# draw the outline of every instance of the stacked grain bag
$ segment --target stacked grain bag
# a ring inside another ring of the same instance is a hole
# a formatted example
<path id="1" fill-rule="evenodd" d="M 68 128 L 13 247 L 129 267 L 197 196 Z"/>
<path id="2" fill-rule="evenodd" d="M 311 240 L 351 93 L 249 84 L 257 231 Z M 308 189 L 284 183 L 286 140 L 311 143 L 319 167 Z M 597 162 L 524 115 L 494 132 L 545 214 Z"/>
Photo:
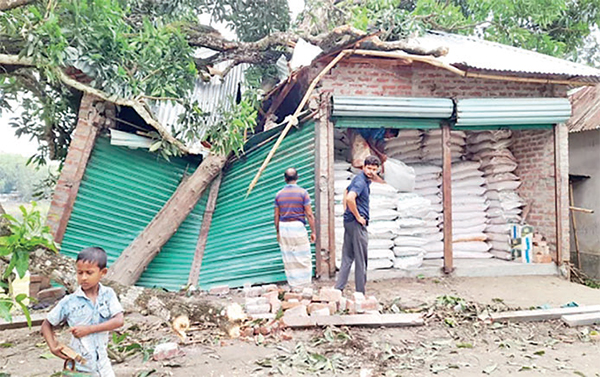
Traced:
<path id="1" fill-rule="evenodd" d="M 398 214 L 396 210 L 396 204 L 398 191 L 390 185 L 381 183 L 372 182 L 370 186 L 370 208 L 369 213 L 370 217 L 368 227 L 367 226 L 369 240 L 368 251 L 368 270 L 389 268 L 393 267 L 395 258 L 393 250 L 394 244 L 393 240 L 396 236 L 398 227 L 396 221 Z"/>
<path id="2" fill-rule="evenodd" d="M 508 148 L 512 142 L 510 130 L 495 130 L 470 133 L 467 139 L 467 150 L 472 159 L 481 161 L 481 168 L 484 172 L 487 186 L 487 196 L 489 203 L 487 213 L 489 220 L 489 224 L 485 232 L 492 247 L 491 252 L 495 257 L 508 260 L 512 259 L 509 234 L 510 228 L 510 223 L 518 223 L 521 219 L 521 209 L 524 203 L 515 190 L 522 184 L 515 172 L 518 165 L 515 158 Z"/>
<path id="3" fill-rule="evenodd" d="M 488 225 L 487 214 L 488 204 L 485 195 L 486 191 L 484 174 L 480 169 L 480 161 L 461 161 L 452 164 L 452 228 L 453 254 L 455 258 L 489 258 L 493 257 L 489 252 L 490 246 L 487 242 L 486 230 Z"/>
<path id="4" fill-rule="evenodd" d="M 397 137 L 385 139 L 385 153 L 388 157 L 400 160 L 407 164 L 414 163 L 420 161 L 422 152 L 421 149 L 422 135 L 422 131 L 418 130 L 414 130 L 400 130 Z"/>
<path id="5" fill-rule="evenodd" d="M 414 169 L 416 177 L 414 193 L 423 198 L 427 202 L 423 202 L 423 212 L 422 219 L 427 221 L 427 225 L 420 236 L 427 241 L 420 246 L 426 252 L 425 259 L 430 259 L 441 258 L 443 254 L 443 236 L 441 231 L 438 226 L 442 219 L 442 214 L 443 210 L 440 186 L 442 182 L 441 174 L 442 170 L 440 166 L 424 164 L 414 164 L 410 166 Z M 397 211 L 401 212 L 400 203 Z"/>
<path id="6" fill-rule="evenodd" d="M 442 137 L 440 129 L 435 129 L 433 130 L 429 130 L 424 133 L 422 145 L 422 153 L 421 157 L 422 161 L 441 166 L 442 164 Z M 452 154 L 452 161 L 458 161 L 465 155 L 466 135 L 464 131 L 451 131 L 450 146 Z"/>

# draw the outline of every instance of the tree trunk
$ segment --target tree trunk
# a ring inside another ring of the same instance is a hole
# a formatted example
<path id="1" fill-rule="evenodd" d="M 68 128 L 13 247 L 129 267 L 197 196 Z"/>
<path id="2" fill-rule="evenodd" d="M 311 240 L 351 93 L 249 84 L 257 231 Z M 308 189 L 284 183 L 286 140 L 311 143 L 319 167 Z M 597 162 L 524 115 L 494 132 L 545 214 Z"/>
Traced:
<path id="1" fill-rule="evenodd" d="M 224 308 L 193 295 L 189 297 L 182 293 L 168 292 L 156 289 L 150 289 L 133 286 L 125 286 L 115 282 L 102 280 L 103 284 L 114 289 L 126 312 L 136 312 L 154 315 L 168 322 L 181 315 L 187 316 L 191 322 L 209 322 L 217 325 L 228 333 L 236 325 L 229 320 Z M 64 255 L 40 248 L 31 253 L 29 271 L 33 274 L 43 275 L 64 286 L 69 292 L 73 292 L 77 287 L 76 269 L 74 260 Z M 9 258 L 1 257 L 0 262 L 9 263 Z"/>
<path id="2" fill-rule="evenodd" d="M 213 155 L 207 156 L 193 174 L 181 183 L 173 195 L 161 210 L 157 213 L 155 217 L 137 237 L 121 254 L 109 269 L 107 279 L 127 286 L 135 284 L 148 265 L 160 251 L 164 244 L 168 241 L 195 206 L 204 191 L 210 183 L 221 171 L 228 157 Z"/>

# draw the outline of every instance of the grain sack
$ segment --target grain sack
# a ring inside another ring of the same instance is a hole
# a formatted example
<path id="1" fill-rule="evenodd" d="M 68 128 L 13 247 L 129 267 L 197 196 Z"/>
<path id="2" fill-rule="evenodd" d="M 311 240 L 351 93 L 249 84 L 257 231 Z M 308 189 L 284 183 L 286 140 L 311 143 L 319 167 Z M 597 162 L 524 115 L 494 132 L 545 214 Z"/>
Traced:
<path id="1" fill-rule="evenodd" d="M 415 185 L 415 172 L 413 168 L 405 164 L 401 161 L 392 158 L 388 158 L 383 164 L 385 173 L 385 178 L 386 182 L 398 191 L 403 192 L 413 192 Z"/>
<path id="2" fill-rule="evenodd" d="M 404 270 L 412 270 L 417 269 L 422 266 L 423 260 L 423 255 L 413 256 L 408 257 L 396 258 L 393 265 L 394 268 Z"/>

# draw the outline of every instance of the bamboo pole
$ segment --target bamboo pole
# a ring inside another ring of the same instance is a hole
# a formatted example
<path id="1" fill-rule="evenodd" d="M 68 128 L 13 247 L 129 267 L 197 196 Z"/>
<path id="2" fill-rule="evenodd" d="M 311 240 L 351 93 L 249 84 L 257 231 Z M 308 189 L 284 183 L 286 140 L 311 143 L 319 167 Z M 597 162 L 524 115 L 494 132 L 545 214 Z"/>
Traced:
<path id="1" fill-rule="evenodd" d="M 272 158 L 285 137 L 292 127 L 298 124 L 297 116 L 298 116 L 307 102 L 311 93 L 322 78 L 332 68 L 343 58 L 349 53 L 348 50 L 343 50 L 322 70 L 312 82 L 305 94 L 301 102 L 296 109 L 292 116 L 287 117 L 288 123 L 282 132 L 258 171 L 250 185 L 247 191 L 246 197 L 249 195 L 257 183 L 261 175 Z"/>
<path id="2" fill-rule="evenodd" d="M 580 252 L 578 239 L 576 221 L 575 215 L 576 214 L 571 211 L 571 217 L 573 229 L 573 233 L 576 252 L 577 258 L 577 268 L 581 271 L 581 267 Z M 573 184 L 571 183 L 570 182 L 569 187 L 570 206 L 574 206 Z M 569 208 L 573 208 L 575 207 L 571 207 Z"/>

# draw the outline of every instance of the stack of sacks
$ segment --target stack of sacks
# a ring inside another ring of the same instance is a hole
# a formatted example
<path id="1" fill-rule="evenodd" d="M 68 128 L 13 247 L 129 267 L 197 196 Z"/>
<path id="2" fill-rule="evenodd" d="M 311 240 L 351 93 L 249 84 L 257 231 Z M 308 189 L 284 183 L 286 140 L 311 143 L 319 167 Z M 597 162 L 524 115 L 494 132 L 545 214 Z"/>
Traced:
<path id="1" fill-rule="evenodd" d="M 440 129 L 426 131 L 423 138 L 422 149 L 422 160 L 440 166 L 442 165 L 442 137 Z M 452 161 L 459 161 L 465 153 L 466 135 L 464 131 L 451 131 L 451 141 Z"/>
<path id="2" fill-rule="evenodd" d="M 398 194 L 397 190 L 388 184 L 372 182 L 370 186 L 370 208 L 369 212 L 370 218 L 368 228 L 369 237 L 368 256 L 368 270 L 389 268 L 393 267 L 395 258 L 393 250 L 394 244 L 393 240 L 396 236 L 397 228 L 396 220 L 398 216 L 396 209 L 397 196 Z"/>
<path id="3" fill-rule="evenodd" d="M 487 242 L 487 236 L 485 232 L 488 225 L 486 212 L 488 205 L 485 194 L 486 191 L 484 173 L 479 169 L 480 165 L 479 161 L 463 161 L 452 164 L 452 221 L 453 253 L 456 258 L 491 258 L 492 254 L 488 253 L 490 246 Z"/>
<path id="4" fill-rule="evenodd" d="M 389 157 L 400 160 L 407 164 L 417 162 L 421 159 L 421 151 L 422 131 L 418 130 L 400 130 L 397 137 L 385 139 L 385 154 Z"/>
<path id="5" fill-rule="evenodd" d="M 436 226 L 430 229 L 421 236 L 428 241 L 421 246 L 426 252 L 425 259 L 430 259 L 441 258 L 443 253 L 443 235 L 441 231 L 438 227 L 442 219 L 442 214 L 443 210 L 440 186 L 442 182 L 441 174 L 442 170 L 441 167 L 433 165 L 417 164 L 412 166 L 416 174 L 415 185 L 415 194 L 417 194 L 427 201 L 424 212 L 427 213 L 421 217 L 429 222 L 435 220 Z"/>
<path id="6" fill-rule="evenodd" d="M 343 195 L 350 182 L 354 175 L 353 173 L 349 171 L 351 167 L 350 163 L 343 161 L 334 161 L 334 190 L 335 212 L 335 229 L 336 265 L 339 269 L 341 265 L 341 255 L 344 235 L 343 216 L 344 209 L 343 208 Z"/>
<path id="7" fill-rule="evenodd" d="M 420 267 L 427 252 L 424 247 L 428 244 L 440 234 L 438 226 L 439 213 L 434 212 L 430 201 L 415 193 L 403 193 L 398 196 L 397 207 L 398 218 L 397 223 L 397 237 L 393 239 L 395 246 L 393 250 L 396 257 L 394 267 L 401 269 L 414 269 Z"/>
<path id="8" fill-rule="evenodd" d="M 489 206 L 487 212 L 489 223 L 486 233 L 492 247 L 491 252 L 495 257 L 508 260 L 512 259 L 509 235 L 510 223 L 518 223 L 521 219 L 521 209 L 524 204 L 516 192 L 521 183 L 518 176 L 514 173 L 518 165 L 516 160 L 508 148 L 512 142 L 510 130 L 494 130 L 469 133 L 467 149 L 472 159 L 481 161 L 481 168 L 484 172 L 488 190 L 486 194 L 489 201 Z"/>

